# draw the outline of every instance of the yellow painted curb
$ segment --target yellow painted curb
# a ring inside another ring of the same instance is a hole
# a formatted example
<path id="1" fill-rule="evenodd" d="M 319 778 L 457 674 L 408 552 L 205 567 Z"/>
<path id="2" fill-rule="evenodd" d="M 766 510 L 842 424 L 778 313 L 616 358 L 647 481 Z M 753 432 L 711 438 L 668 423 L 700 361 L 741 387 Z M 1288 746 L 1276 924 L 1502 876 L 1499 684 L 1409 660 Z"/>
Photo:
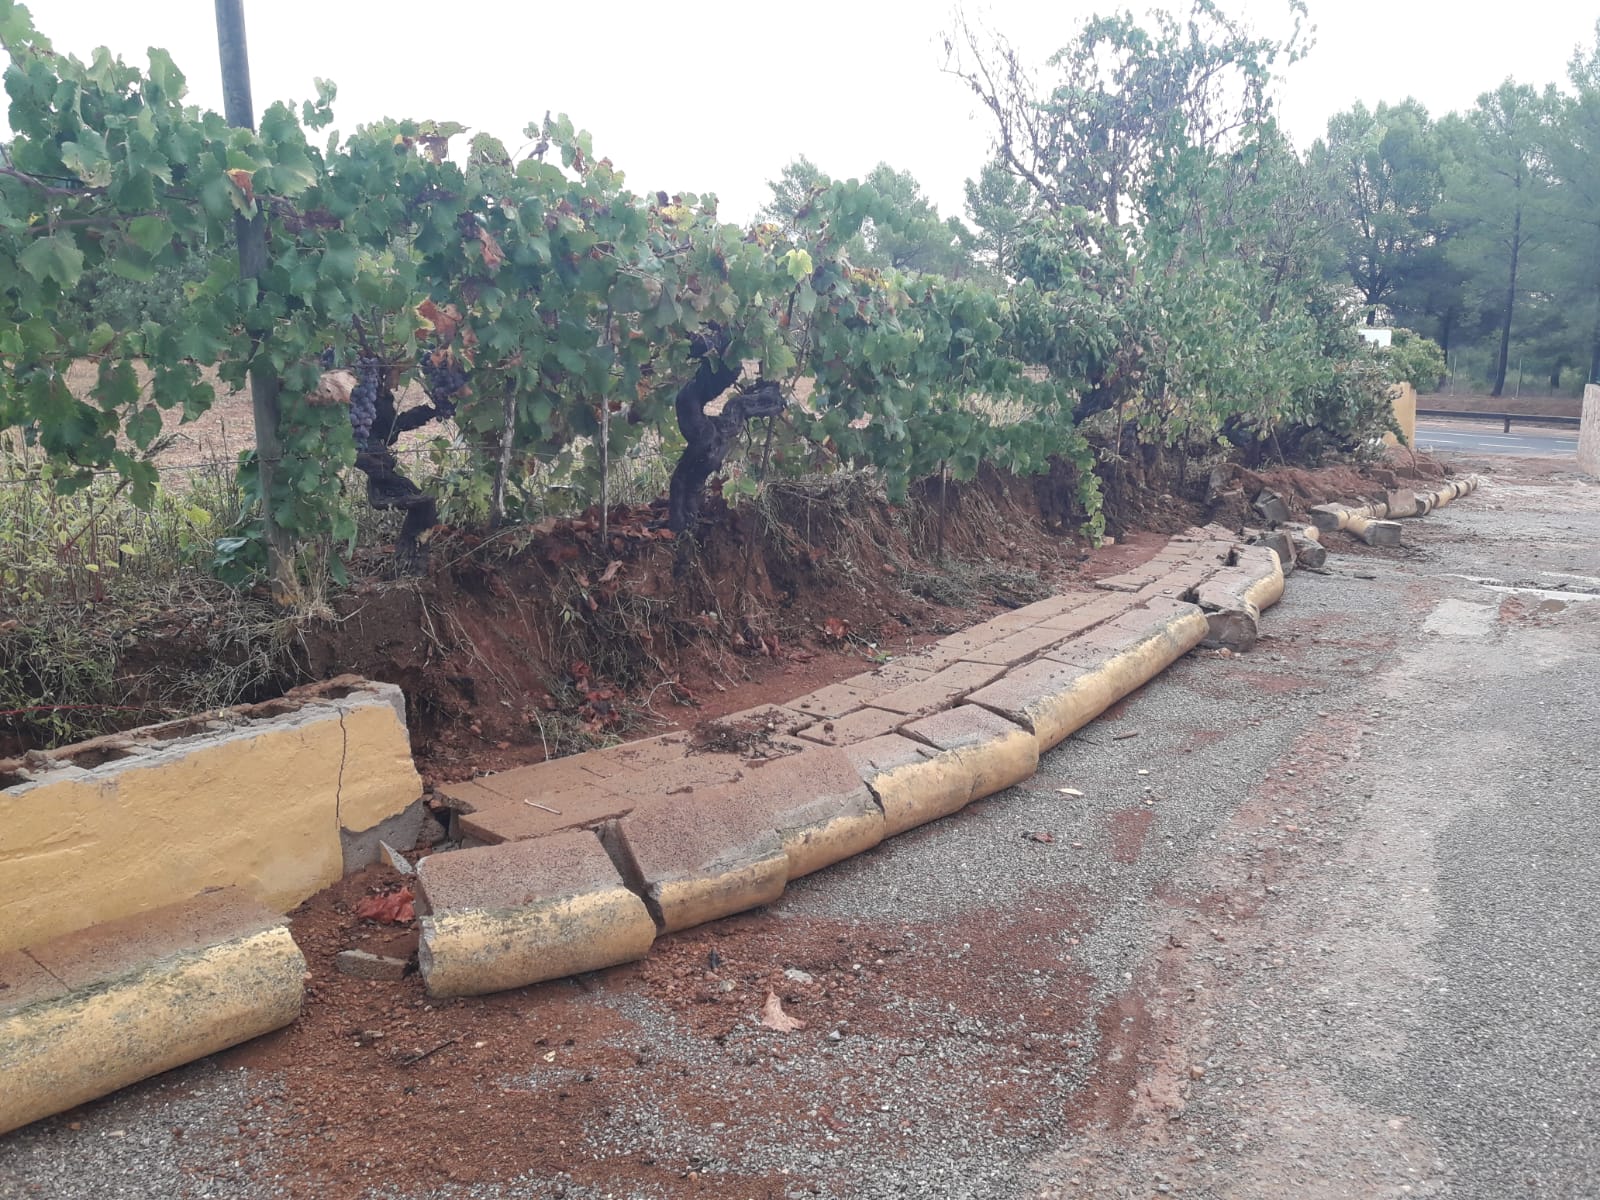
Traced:
<path id="1" fill-rule="evenodd" d="M 1252 573 L 1255 579 L 1243 590 L 1242 598 L 1256 607 L 1258 611 L 1264 611 L 1274 605 L 1282 598 L 1285 588 L 1285 577 L 1276 552 L 1269 547 L 1260 547 L 1260 553 L 1256 553 L 1257 548 L 1247 547 L 1240 551 L 1239 568 Z M 1265 557 L 1270 554 L 1274 561 L 1269 563 Z"/>
<path id="2" fill-rule="evenodd" d="M 1040 754 L 1054 747 L 1122 697 L 1137 689 L 1206 638 L 1209 625 L 1198 607 L 1177 604 L 1168 615 L 1125 648 L 1107 652 L 1107 656 L 1092 667 L 1077 666 L 1049 655 L 970 695 L 967 700 L 1029 727 L 1036 736 Z"/>
<path id="3" fill-rule="evenodd" d="M 461 911 L 422 917 L 418 961 L 430 997 L 443 998 L 488 993 L 616 965 L 643 957 L 654 942 L 656 927 L 642 899 L 619 884 L 615 889 L 533 903 L 527 908 L 499 911 Z"/>
<path id="4" fill-rule="evenodd" d="M 976 800 L 999 792 L 1024 781 L 1036 774 L 1040 751 L 1038 737 L 1025 729 L 1018 727 L 979 744 L 950 751 L 956 758 L 971 768 L 974 780 L 969 800 Z"/>
<path id="5" fill-rule="evenodd" d="M 864 785 L 857 796 L 832 814 L 814 821 L 792 825 L 778 830 L 787 860 L 787 879 L 799 878 L 875 847 L 885 836 L 885 815 Z"/>
<path id="6" fill-rule="evenodd" d="M 974 796 L 978 763 L 954 753 L 942 753 L 898 735 L 887 735 L 849 748 L 863 779 L 883 809 L 885 837 L 894 836 L 960 810 Z"/>
<path id="7" fill-rule="evenodd" d="M 776 851 L 750 862 L 724 865 L 700 876 L 662 880 L 650 885 L 649 892 L 662 916 L 662 933 L 677 932 L 726 916 L 771 903 L 782 895 L 788 878 L 788 856 L 775 835 L 773 840 Z"/>
<path id="8" fill-rule="evenodd" d="M 281 914 L 340 879 L 347 867 L 347 843 L 353 836 L 410 813 L 413 837 L 421 814 L 422 783 L 412 763 L 401 694 L 394 685 L 356 682 L 343 697 L 323 698 L 313 694 L 129 732 L 119 740 L 132 748 L 107 761 L 73 760 L 74 747 L 56 751 L 59 762 L 29 781 L 0 791 L 0 828 L 6 829 L 4 865 L 0 870 L 0 951 L 34 945 L 92 926 L 184 902 L 206 889 L 236 887 Z M 378 854 L 374 837 L 365 862 Z"/>
<path id="9" fill-rule="evenodd" d="M 286 928 L 278 926 L 205 949 L 168 956 L 122 978 L 27 1006 L 0 1018 L 0 1133 L 92 1100 L 135 1082 L 289 1024 L 300 1014 L 306 963 Z"/>
<path id="10" fill-rule="evenodd" d="M 979 705 L 964 704 L 910 723 L 902 731 L 904 735 L 927 743 L 940 753 L 952 755 L 971 775 L 971 785 L 967 802 L 991 795 L 1030 778 L 1038 770 L 1039 740 L 1032 731 Z"/>
<path id="11" fill-rule="evenodd" d="M 764 814 L 690 796 L 668 809 L 637 811 L 603 828 L 602 839 L 629 886 L 644 897 L 661 932 L 675 932 L 774 901 L 782 894 L 788 878 L 789 858 L 782 839 Z"/>

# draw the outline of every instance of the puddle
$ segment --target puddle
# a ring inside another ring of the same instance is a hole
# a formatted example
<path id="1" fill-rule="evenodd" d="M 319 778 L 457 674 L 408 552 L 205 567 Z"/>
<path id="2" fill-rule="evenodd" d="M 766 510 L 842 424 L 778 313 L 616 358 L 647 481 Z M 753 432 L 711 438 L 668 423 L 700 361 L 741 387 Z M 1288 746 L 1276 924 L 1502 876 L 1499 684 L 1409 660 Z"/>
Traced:
<path id="1" fill-rule="evenodd" d="M 1547 589 L 1530 585 L 1512 584 L 1490 577 L 1479 577 L 1452 573 L 1442 577 L 1462 579 L 1476 584 L 1488 590 L 1505 594 L 1525 594 L 1537 596 L 1542 599 L 1557 602 L 1563 606 L 1569 603 L 1600 600 L 1600 590 L 1593 592 L 1571 589 Z M 1551 572 L 1540 572 L 1542 574 L 1589 581 L 1592 577 L 1573 575 L 1569 576 Z M 1600 578 L 1594 581 L 1600 588 Z"/>
<path id="2" fill-rule="evenodd" d="M 1448 637 L 1479 640 L 1487 638 L 1497 624 L 1499 613 L 1498 605 L 1477 603 L 1445 598 L 1423 622 L 1423 631 Z"/>

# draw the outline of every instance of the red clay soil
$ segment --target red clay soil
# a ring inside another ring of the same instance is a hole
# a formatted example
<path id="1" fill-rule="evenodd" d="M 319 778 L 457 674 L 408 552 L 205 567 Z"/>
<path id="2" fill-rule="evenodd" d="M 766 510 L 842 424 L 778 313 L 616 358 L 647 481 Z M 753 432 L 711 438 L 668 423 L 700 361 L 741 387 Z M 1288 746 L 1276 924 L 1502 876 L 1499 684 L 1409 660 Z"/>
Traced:
<path id="1" fill-rule="evenodd" d="M 1008 1026 L 1018 1000 L 993 981 L 1038 968 L 1054 976 L 1048 1005 L 1030 1012 L 1027 1033 L 986 1034 L 987 1044 L 1024 1057 L 1042 1072 L 1082 1065 L 1087 1052 L 1077 1036 L 1088 1004 L 1089 976 L 1062 979 L 1059 958 L 1063 929 L 1085 933 L 1084 917 L 1052 896 L 1048 907 L 968 914 L 958 919 L 873 924 L 788 918 L 759 910 L 660 940 L 646 961 L 599 973 L 469 1000 L 429 1002 L 415 973 L 396 983 L 355 980 L 336 971 L 333 957 L 346 947 L 404 956 L 415 943 L 415 930 L 380 926 L 353 915 L 361 899 L 398 890 L 405 881 L 385 866 L 346 878 L 292 914 L 292 929 L 311 969 L 305 1011 L 295 1025 L 218 1057 L 222 1069 L 246 1067 L 277 1082 L 238 1135 L 271 1171 L 288 1173 L 291 1195 L 333 1199 L 362 1196 L 376 1184 L 397 1193 L 452 1184 L 505 1182 L 520 1174 L 568 1173 L 575 1183 L 636 1194 L 726 1198 L 783 1197 L 784 1180 L 695 1172 L 692 1163 L 584 1153 L 595 1130 L 666 1096 L 680 1117 L 734 1139 L 748 1122 L 791 1123 L 797 1140 L 846 1132 L 855 1107 L 874 1098 L 841 1099 L 869 1084 L 844 1065 L 822 1094 L 841 1098 L 836 1106 L 796 1115 L 789 1096 L 768 1092 L 766 1112 L 729 1111 L 713 1080 L 686 1077 L 680 1060 L 600 996 L 646 995 L 692 1038 L 739 1047 L 734 1071 L 816 1056 L 809 1044 L 767 1033 L 744 1037 L 770 995 L 816 1033 L 903 1035 L 906 1007 L 990 1030 Z M 998 1086 L 973 1107 L 1002 1131 L 1011 1114 L 1029 1108 L 1030 1099 Z"/>

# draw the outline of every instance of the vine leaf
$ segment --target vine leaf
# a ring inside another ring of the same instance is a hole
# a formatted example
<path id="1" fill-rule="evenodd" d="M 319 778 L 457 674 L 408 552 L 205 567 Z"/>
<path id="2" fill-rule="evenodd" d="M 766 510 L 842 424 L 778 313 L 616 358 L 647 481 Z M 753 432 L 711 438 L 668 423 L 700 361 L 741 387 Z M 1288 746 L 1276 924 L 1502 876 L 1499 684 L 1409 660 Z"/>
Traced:
<path id="1" fill-rule="evenodd" d="M 37 240 L 25 248 L 18 257 L 18 264 L 38 281 L 54 280 L 64 291 L 75 287 L 83 272 L 84 254 L 66 235 L 54 234 Z"/>

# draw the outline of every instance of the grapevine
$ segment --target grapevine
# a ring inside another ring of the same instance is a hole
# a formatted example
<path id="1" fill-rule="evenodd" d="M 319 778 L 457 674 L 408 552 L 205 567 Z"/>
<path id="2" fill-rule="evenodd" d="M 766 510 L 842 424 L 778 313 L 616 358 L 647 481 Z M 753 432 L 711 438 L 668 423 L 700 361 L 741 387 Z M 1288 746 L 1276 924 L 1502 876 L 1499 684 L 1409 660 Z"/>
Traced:
<path id="1" fill-rule="evenodd" d="M 1070 464 L 1088 533 L 1098 533 L 1098 489 L 1081 420 L 1112 402 L 1131 405 L 1150 439 L 1245 418 L 1259 426 L 1290 410 L 1275 389 L 1326 390 L 1329 371 L 1286 372 L 1316 328 L 1300 313 L 1261 322 L 1261 306 L 1225 261 L 1207 273 L 1123 272 L 1129 234 L 1076 217 L 1040 222 L 1024 255 L 1030 277 L 1014 286 L 862 267 L 850 259 L 865 230 L 894 222 L 885 196 L 859 181 L 819 181 L 788 227 L 731 225 L 694 193 L 639 195 L 564 115 L 529 127 L 540 152 L 517 162 L 496 139 L 480 133 L 460 156 L 446 152 L 463 127 L 440 121 L 384 120 L 328 142 L 335 89 L 326 83 L 299 111 L 274 104 L 253 132 L 186 105 L 183 74 L 158 50 L 144 71 L 107 57 L 90 66 L 54 52 L 21 6 L 0 0 L 14 136 L 0 173 L 0 231 L 8 304 L 0 314 L 0 428 L 19 428 L 60 464 L 66 487 L 107 466 L 124 473 L 142 503 L 154 495 L 155 469 L 139 455 L 172 423 L 198 417 L 214 400 L 201 368 L 214 367 L 229 387 L 265 373 L 282 386 L 274 521 L 303 541 L 350 542 L 355 528 L 337 504 L 342 470 L 359 466 L 374 504 L 406 511 L 406 547 L 418 548 L 437 513 L 432 498 L 398 471 L 392 446 L 404 431 L 453 418 L 480 490 L 503 496 L 506 473 L 525 463 L 549 463 L 584 501 L 599 500 L 606 467 L 650 437 L 704 429 L 675 402 L 702 371 L 741 389 L 734 414 L 773 416 L 779 435 L 842 465 L 874 469 L 896 500 L 920 477 L 973 478 L 986 463 L 1026 476 Z M 268 266 L 253 280 L 221 256 L 172 322 L 116 331 L 58 319 L 66 297 L 88 267 L 106 264 L 135 279 L 224 243 L 235 218 L 266 220 Z M 686 454 L 674 527 L 692 532 L 697 490 L 722 464 L 733 421 Z M 347 413 L 312 402 L 323 373 L 342 361 L 355 378 Z M 67 388 L 67 367 L 87 359 L 99 370 L 86 396 Z M 396 412 L 395 394 L 418 381 L 429 403 Z M 812 383 L 804 406 L 782 404 L 802 378 Z M 753 359 L 760 388 L 736 368 Z M 1160 408 L 1144 394 L 1185 398 Z"/>

